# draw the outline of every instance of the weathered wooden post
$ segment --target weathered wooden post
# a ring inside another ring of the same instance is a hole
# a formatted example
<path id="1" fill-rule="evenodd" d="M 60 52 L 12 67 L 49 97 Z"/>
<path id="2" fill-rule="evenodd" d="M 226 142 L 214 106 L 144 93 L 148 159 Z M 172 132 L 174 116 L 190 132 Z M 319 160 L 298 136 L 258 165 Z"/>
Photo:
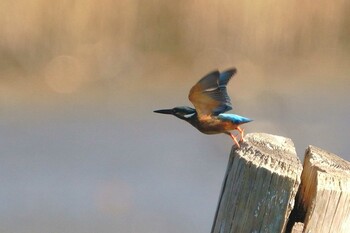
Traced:
<path id="1" fill-rule="evenodd" d="M 246 141 L 241 144 L 241 148 L 233 147 L 227 168 L 212 229 L 212 233 L 300 233 L 350 233 L 350 162 L 314 146 L 310 146 L 306 151 L 303 168 L 296 154 L 292 141 L 284 137 L 255 133 L 246 135 Z M 297 201 L 294 207 L 294 200 Z"/>
<path id="2" fill-rule="evenodd" d="M 304 162 L 304 167 L 301 178 L 301 184 L 298 192 L 296 210 L 294 211 L 304 223 L 304 227 L 303 232 L 308 233 L 346 233 L 350 232 L 350 163 L 332 153 L 327 152 L 319 148 L 310 145 L 306 152 Z"/>
<path id="3" fill-rule="evenodd" d="M 299 186 L 302 169 L 302 165 L 296 154 L 294 146 L 291 140 L 287 138 L 265 134 L 255 133 L 246 135 L 245 139 L 240 148 L 233 147 L 230 157 L 220 196 L 214 221 L 211 232 L 216 233 L 257 233 L 262 232 L 271 233 L 284 232 L 287 224 L 289 215 L 294 205 L 295 196 Z"/>

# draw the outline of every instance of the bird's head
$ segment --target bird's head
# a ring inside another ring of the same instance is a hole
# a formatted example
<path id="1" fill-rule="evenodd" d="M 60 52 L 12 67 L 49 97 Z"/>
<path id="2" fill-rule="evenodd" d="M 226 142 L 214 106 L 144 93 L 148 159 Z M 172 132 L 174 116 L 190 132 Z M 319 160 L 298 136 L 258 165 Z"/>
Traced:
<path id="1" fill-rule="evenodd" d="M 155 110 L 154 112 L 156 113 L 167 114 L 173 115 L 183 120 L 187 120 L 189 119 L 196 114 L 196 110 L 193 108 L 185 106 L 179 106 L 181 107 L 177 107 L 170 109 Z"/>

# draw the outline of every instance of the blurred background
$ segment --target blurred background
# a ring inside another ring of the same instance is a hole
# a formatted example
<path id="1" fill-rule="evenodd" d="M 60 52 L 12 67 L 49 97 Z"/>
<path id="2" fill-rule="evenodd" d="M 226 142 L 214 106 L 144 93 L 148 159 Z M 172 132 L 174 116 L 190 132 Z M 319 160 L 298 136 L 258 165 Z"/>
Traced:
<path id="1" fill-rule="evenodd" d="M 0 6 L 0 232 L 63 233 L 129 232 L 160 233 L 209 232 L 211 227 L 232 141 L 227 135 L 208 136 L 200 133 L 190 125 L 170 116 L 154 114 L 152 110 L 191 104 L 187 98 L 189 89 L 203 76 L 213 70 L 237 67 L 238 73 L 227 86 L 236 113 L 255 120 L 245 126 L 247 132 L 264 132 L 293 138 L 300 159 L 309 144 L 320 147 L 349 160 L 350 72 L 350 2 L 345 0 L 326 1 L 276 0 L 257 1 L 229 0 L 212 1 L 110 0 L 15 1 L 3 0 Z"/>

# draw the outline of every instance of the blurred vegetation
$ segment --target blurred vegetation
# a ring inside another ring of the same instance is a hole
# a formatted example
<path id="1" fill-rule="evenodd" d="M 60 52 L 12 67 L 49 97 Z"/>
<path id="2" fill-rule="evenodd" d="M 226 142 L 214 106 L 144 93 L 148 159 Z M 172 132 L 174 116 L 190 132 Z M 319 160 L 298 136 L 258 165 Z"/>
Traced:
<path id="1" fill-rule="evenodd" d="M 222 0 L 218 1 L 169 1 L 153 0 L 149 1 L 131 0 L 114 1 L 110 0 L 14 1 L 5 0 L 0 2 L 0 88 L 2 103 L 6 103 L 5 99 L 16 99 L 20 102 L 39 95 L 50 95 L 50 93 L 78 93 L 102 91 L 111 86 L 117 89 L 139 84 L 143 85 L 149 81 L 159 81 L 166 73 L 170 80 L 176 81 L 200 70 L 206 72 L 211 69 L 235 65 L 239 61 L 248 65 L 250 69 L 258 63 L 263 67 L 268 60 L 271 64 L 286 59 L 302 60 L 311 57 L 325 58 L 327 64 L 330 59 L 340 60 L 349 59 L 350 49 L 350 2 L 343 0 L 328 1 L 324 0 L 317 2 L 296 0 L 282 1 L 271 0 L 261 1 Z"/>

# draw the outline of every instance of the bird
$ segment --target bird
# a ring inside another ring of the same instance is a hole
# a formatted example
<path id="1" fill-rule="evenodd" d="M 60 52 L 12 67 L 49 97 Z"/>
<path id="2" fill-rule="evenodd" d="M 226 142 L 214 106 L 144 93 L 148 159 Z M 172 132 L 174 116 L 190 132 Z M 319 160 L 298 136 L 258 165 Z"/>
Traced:
<path id="1" fill-rule="evenodd" d="M 229 131 L 237 130 L 240 135 L 240 142 L 244 140 L 244 130 L 239 126 L 252 121 L 252 119 L 234 114 L 224 112 L 232 110 L 231 100 L 227 92 L 227 88 L 226 87 L 231 78 L 236 74 L 237 70 L 236 68 L 232 68 L 220 73 L 219 70 L 215 70 L 209 73 L 199 80 L 190 90 L 188 97 L 194 106 L 195 108 L 184 106 L 175 107 L 171 109 L 162 109 L 153 111 L 156 113 L 173 115 L 182 120 L 186 121 L 196 128 L 201 132 L 205 134 L 218 134 L 223 133 L 229 135 L 237 146 L 239 148 L 240 146 L 236 136 Z"/>

